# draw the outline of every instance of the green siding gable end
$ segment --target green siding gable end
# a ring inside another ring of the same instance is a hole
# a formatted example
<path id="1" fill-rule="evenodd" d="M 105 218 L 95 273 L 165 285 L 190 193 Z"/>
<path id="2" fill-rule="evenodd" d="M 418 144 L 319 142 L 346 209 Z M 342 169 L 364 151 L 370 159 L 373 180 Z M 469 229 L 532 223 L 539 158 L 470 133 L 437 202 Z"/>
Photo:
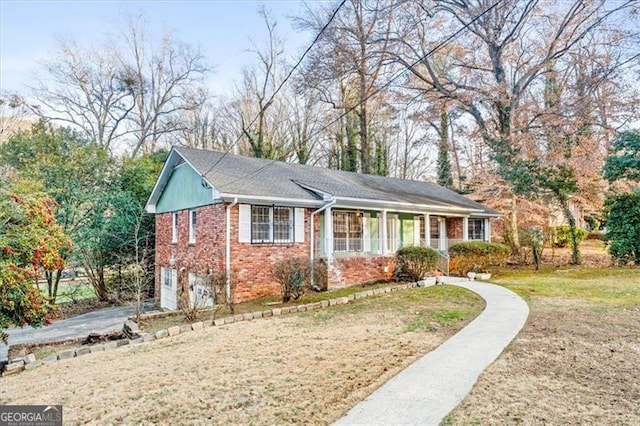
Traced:
<path id="1" fill-rule="evenodd" d="M 156 213 L 162 213 L 186 209 L 193 208 L 214 203 L 213 196 L 213 188 L 206 188 L 202 186 L 202 177 L 194 171 L 192 167 L 184 163 L 174 169 L 164 189 L 156 207 Z"/>

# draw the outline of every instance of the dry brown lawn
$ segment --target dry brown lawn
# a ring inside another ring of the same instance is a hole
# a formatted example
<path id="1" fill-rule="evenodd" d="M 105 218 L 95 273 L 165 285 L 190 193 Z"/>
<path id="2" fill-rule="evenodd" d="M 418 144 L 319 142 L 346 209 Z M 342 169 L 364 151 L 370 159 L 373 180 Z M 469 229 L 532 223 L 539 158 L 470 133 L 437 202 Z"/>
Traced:
<path id="1" fill-rule="evenodd" d="M 640 425 L 640 309 L 604 309 L 580 302 L 564 303 L 560 301 L 534 301 L 531 305 L 531 314 L 523 331 L 500 358 L 484 372 L 467 398 L 447 419 L 447 424 L 468 424 L 491 425 L 519 424 L 532 425 Z"/>
<path id="2" fill-rule="evenodd" d="M 480 312 L 484 305 L 480 298 L 461 289 L 447 286 L 424 288 L 379 295 L 324 310 L 234 324 L 182 334 L 175 337 L 68 360 L 0 379 L 0 404 L 63 404 L 65 423 L 244 424 L 327 424 L 340 417 L 354 405 L 413 361 L 434 348 L 461 328 Z"/>
<path id="3" fill-rule="evenodd" d="M 522 331 L 497 361 L 482 374 L 472 391 L 459 407 L 448 416 L 444 424 L 467 425 L 640 425 L 640 268 L 600 268 L 549 269 L 538 273 L 513 271 L 495 275 L 497 280 L 525 297 L 530 307 L 530 316 Z M 598 251 L 593 248 L 586 253 L 596 265 Z M 608 260 L 600 251 L 601 265 Z"/>

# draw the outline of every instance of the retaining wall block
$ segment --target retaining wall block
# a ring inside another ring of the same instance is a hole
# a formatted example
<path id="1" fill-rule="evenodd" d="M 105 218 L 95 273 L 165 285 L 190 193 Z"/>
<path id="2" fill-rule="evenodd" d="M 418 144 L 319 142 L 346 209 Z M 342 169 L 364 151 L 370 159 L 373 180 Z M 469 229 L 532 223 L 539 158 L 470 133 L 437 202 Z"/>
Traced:
<path id="1" fill-rule="evenodd" d="M 75 351 L 73 350 L 64 350 L 66 351 L 62 351 L 57 354 L 57 358 L 58 360 L 62 360 L 72 358 L 75 356 Z"/>
<path id="2" fill-rule="evenodd" d="M 6 376 L 19 373 L 25 369 L 25 364 L 23 360 L 20 360 L 7 364 L 3 373 L 3 376 Z"/>
<path id="3" fill-rule="evenodd" d="M 154 334 L 157 340 L 158 339 L 164 338 L 169 336 L 169 333 L 167 329 L 163 329 L 159 330 Z"/>
<path id="4" fill-rule="evenodd" d="M 91 348 L 89 347 L 83 347 L 75 350 L 75 357 L 85 355 L 91 353 Z"/>
<path id="5" fill-rule="evenodd" d="M 47 357 L 46 357 L 41 360 L 42 364 L 46 365 L 50 365 L 55 363 L 56 361 L 57 363 L 57 357 L 56 355 L 52 355 Z"/>
<path id="6" fill-rule="evenodd" d="M 99 345 L 94 345 L 90 346 L 90 349 L 92 353 L 104 351 L 105 349 L 105 348 L 104 344 L 97 344 Z"/>
<path id="7" fill-rule="evenodd" d="M 38 360 L 32 363 L 26 364 L 25 365 L 25 370 L 30 370 L 34 368 L 36 368 L 44 364 L 42 362 L 41 360 Z"/>

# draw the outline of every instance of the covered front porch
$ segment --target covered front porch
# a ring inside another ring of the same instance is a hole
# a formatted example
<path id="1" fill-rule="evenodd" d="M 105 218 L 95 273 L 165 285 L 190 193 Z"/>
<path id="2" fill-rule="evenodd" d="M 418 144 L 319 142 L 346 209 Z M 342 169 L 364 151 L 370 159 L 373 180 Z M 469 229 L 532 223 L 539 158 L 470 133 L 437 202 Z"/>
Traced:
<path id="1" fill-rule="evenodd" d="M 322 258 L 343 257 L 390 256 L 400 248 L 406 246 L 427 246 L 446 254 L 451 246 L 459 242 L 476 240 L 483 241 L 491 241 L 491 227 L 490 218 L 457 213 L 431 212 L 424 213 L 381 209 L 377 210 L 335 207 L 326 209 L 320 216 L 318 236 L 314 239 L 315 250 Z"/>

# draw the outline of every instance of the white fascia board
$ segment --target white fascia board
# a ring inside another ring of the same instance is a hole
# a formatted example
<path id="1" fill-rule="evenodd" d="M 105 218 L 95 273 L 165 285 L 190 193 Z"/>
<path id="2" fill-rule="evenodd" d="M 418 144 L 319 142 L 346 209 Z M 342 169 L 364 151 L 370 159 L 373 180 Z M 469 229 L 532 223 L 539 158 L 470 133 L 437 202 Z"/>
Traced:
<path id="1" fill-rule="evenodd" d="M 476 213 L 481 215 L 485 210 L 478 209 L 450 206 L 444 206 L 424 204 L 420 204 L 363 199 L 344 197 L 335 197 L 336 201 L 335 207 L 358 208 L 369 208 L 375 210 L 379 210 L 383 209 L 390 210 L 396 210 L 404 212 L 421 214 L 426 212 L 433 213 L 441 213 L 458 214 L 462 216 Z"/>
<path id="2" fill-rule="evenodd" d="M 310 200 L 281 197 L 267 196 L 251 195 L 239 194 L 221 193 L 220 196 L 225 202 L 231 202 L 235 199 L 237 199 L 239 203 L 250 204 L 263 204 L 267 205 L 276 204 L 284 206 L 301 207 L 307 207 L 311 208 L 320 207 L 326 203 L 322 200 Z"/>

